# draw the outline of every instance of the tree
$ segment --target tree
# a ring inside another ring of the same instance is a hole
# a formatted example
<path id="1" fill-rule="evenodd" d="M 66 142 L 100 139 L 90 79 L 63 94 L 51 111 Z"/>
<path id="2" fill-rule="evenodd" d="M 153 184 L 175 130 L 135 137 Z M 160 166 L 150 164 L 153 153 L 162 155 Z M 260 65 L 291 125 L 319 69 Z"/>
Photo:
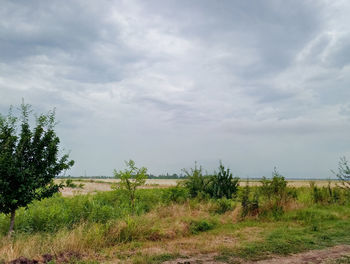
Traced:
<path id="1" fill-rule="evenodd" d="M 346 157 L 341 157 L 339 162 L 338 165 L 338 173 L 333 172 L 341 182 L 343 188 L 350 190 L 350 168 L 347 160 Z"/>
<path id="2" fill-rule="evenodd" d="M 182 183 L 183 186 L 189 190 L 189 193 L 191 197 L 195 197 L 199 195 L 200 194 L 205 194 L 207 191 L 208 184 L 210 183 L 210 177 L 208 176 L 204 176 L 202 170 L 203 170 L 201 166 L 197 167 L 197 162 L 195 162 L 195 167 L 188 170 L 184 169 L 182 170 L 185 174 L 185 178 L 186 178 Z"/>
<path id="3" fill-rule="evenodd" d="M 225 169 L 224 165 L 220 162 L 219 168 L 219 172 L 214 174 L 211 178 L 210 183 L 208 190 L 208 191 L 213 198 L 220 198 L 225 197 L 228 199 L 232 199 L 236 194 L 238 190 L 239 182 L 239 178 L 237 177 L 234 178 L 229 168 Z"/>
<path id="4" fill-rule="evenodd" d="M 146 181 L 147 177 L 147 168 L 143 167 L 139 168 L 137 168 L 134 161 L 132 160 L 128 160 L 130 161 L 125 161 L 125 163 L 127 167 L 128 168 L 123 171 L 119 171 L 114 170 L 114 177 L 121 180 L 120 181 L 119 185 L 122 189 L 126 190 L 130 200 L 131 206 L 134 213 L 135 208 L 136 192 L 136 191 L 138 187 L 144 185 Z"/>
<path id="5" fill-rule="evenodd" d="M 55 119 L 55 110 L 51 111 L 47 114 L 42 114 L 35 117 L 35 127 L 31 130 L 30 123 L 30 117 L 32 113 L 30 105 L 22 103 L 20 107 L 21 113 L 19 117 L 14 116 L 12 107 L 7 116 L 0 115 L 0 213 L 10 214 L 10 218 L 9 237 L 14 229 L 15 213 L 18 208 L 27 206 L 34 200 L 39 200 L 51 196 L 58 191 L 61 186 L 54 183 L 53 179 L 74 164 L 74 160 L 69 160 L 69 155 L 66 154 L 59 158 L 59 145 L 60 141 L 54 130 L 56 124 Z"/>

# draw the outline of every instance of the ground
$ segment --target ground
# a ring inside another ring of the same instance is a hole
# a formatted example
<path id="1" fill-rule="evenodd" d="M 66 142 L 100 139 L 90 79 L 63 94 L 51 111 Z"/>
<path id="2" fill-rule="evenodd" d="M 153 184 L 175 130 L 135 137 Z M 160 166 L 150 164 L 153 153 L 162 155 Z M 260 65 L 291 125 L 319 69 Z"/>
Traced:
<path id="1" fill-rule="evenodd" d="M 258 261 L 244 261 L 241 259 L 228 259 L 221 259 L 215 254 L 199 255 L 194 257 L 184 258 L 179 258 L 174 260 L 168 261 L 163 262 L 163 264 L 195 264 L 199 263 L 214 264 L 228 263 L 255 264 L 316 264 L 323 264 L 350 263 L 350 245 L 339 245 L 337 246 L 320 250 L 314 250 L 283 257 L 274 257 L 269 259 Z"/>
<path id="2" fill-rule="evenodd" d="M 83 179 L 73 180 L 76 185 L 83 184 L 83 188 L 65 188 L 61 191 L 64 196 L 71 196 L 77 194 L 81 194 L 94 193 L 100 191 L 110 191 L 113 184 L 118 182 L 119 180 L 111 178 L 112 179 Z M 156 187 L 163 188 L 174 186 L 176 186 L 180 180 L 172 179 L 147 179 L 145 185 L 141 188 L 152 188 Z M 288 180 L 288 186 L 293 187 L 310 187 L 310 180 Z M 328 180 L 315 180 L 315 184 L 319 187 L 328 186 Z M 256 180 L 250 180 L 249 183 L 252 186 L 258 185 L 261 183 Z M 241 179 L 240 185 L 245 187 L 246 181 Z M 334 186 L 338 183 L 336 182 L 338 181 L 332 180 L 330 185 Z M 57 182 L 63 182 L 60 178 Z"/>

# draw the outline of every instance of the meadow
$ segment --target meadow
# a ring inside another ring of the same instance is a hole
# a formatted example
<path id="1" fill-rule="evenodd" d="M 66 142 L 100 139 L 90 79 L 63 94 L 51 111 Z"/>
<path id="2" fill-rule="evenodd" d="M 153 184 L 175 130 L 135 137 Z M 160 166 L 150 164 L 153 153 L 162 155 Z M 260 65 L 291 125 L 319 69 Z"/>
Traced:
<path id="1" fill-rule="evenodd" d="M 247 263 L 305 251 L 350 244 L 350 193 L 326 181 L 316 182 L 288 183 L 281 177 L 275 182 L 239 182 L 236 193 L 230 198 L 217 198 L 200 191 L 193 195 L 193 186 L 166 184 L 165 180 L 158 182 L 148 182 L 137 191 L 135 207 L 131 206 L 126 190 L 118 188 L 108 189 L 115 181 L 85 180 L 73 181 L 76 186 L 67 189 L 53 197 L 31 203 L 27 209 L 23 208 L 18 211 L 15 224 L 15 235 L 11 238 L 6 237 L 10 216 L 0 214 L 0 261 L 6 262 L 22 257 L 43 262 L 58 263 L 64 262 L 79 263 L 187 263 Z M 334 263 L 348 263 L 349 258 L 340 254 Z M 96 185 L 95 189 L 89 185 Z"/>

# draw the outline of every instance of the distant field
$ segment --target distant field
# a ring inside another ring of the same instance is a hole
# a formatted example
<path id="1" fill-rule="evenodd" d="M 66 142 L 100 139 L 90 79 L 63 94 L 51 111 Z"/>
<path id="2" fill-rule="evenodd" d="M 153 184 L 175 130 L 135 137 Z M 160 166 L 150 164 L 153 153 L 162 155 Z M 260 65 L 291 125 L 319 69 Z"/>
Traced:
<path id="1" fill-rule="evenodd" d="M 112 190 L 111 185 L 120 181 L 117 179 L 80 179 L 74 180 L 73 178 L 73 182 L 78 185 L 83 184 L 83 188 L 65 188 L 61 191 L 64 196 L 71 196 L 77 194 L 84 194 L 97 192 L 102 191 L 108 191 Z M 171 179 L 148 179 L 143 187 L 144 188 L 164 188 L 174 186 L 176 186 L 178 182 L 180 182 L 183 180 Z M 288 186 L 295 187 L 306 187 L 310 186 L 310 180 L 288 180 Z M 320 187 L 327 186 L 329 181 L 327 180 L 315 180 L 315 184 Z M 252 186 L 257 186 L 261 183 L 257 180 L 250 180 L 249 183 Z M 241 180 L 240 185 L 245 186 L 248 182 L 245 180 Z M 330 185 L 335 186 L 337 182 L 336 180 L 332 180 Z M 62 179 L 58 179 L 57 182 L 62 182 Z"/>

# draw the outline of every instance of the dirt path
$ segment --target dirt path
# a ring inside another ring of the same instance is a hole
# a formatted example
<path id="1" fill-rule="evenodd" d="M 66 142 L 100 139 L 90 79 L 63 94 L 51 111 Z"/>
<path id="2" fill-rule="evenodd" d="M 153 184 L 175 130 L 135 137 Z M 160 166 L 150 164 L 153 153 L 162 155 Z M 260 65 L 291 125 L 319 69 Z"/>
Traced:
<path id="1" fill-rule="evenodd" d="M 197 256 L 186 259 L 184 258 L 164 262 L 163 264 L 196 264 L 200 263 L 215 264 L 229 263 L 254 264 L 314 264 L 328 264 L 336 263 L 331 261 L 341 258 L 344 256 L 350 256 L 350 245 L 340 245 L 322 250 L 314 250 L 283 257 L 275 257 L 270 259 L 259 261 L 254 262 L 250 261 L 249 262 L 237 259 L 228 259 L 228 261 L 220 261 L 216 260 L 217 254 L 201 255 Z"/>

